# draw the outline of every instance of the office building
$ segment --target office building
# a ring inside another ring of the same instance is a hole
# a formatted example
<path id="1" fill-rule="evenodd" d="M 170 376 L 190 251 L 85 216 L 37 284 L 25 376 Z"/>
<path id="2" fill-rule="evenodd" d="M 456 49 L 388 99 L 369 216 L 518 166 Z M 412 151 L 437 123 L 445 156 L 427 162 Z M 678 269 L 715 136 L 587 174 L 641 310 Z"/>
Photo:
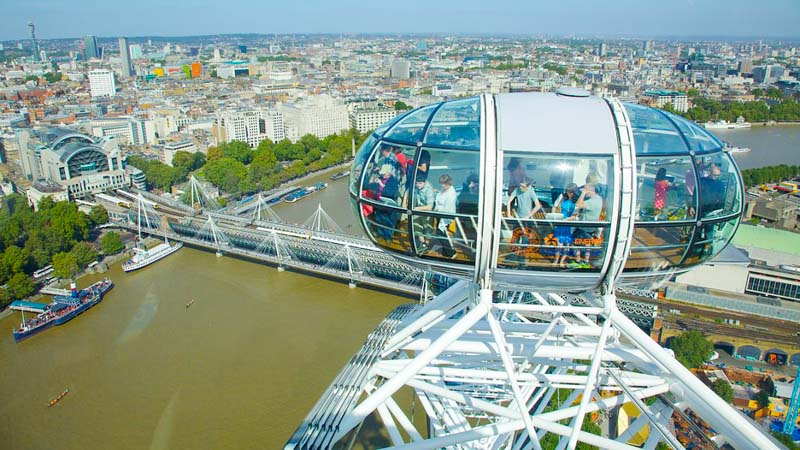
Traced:
<path id="1" fill-rule="evenodd" d="M 121 64 L 121 72 L 122 76 L 128 78 L 133 76 L 133 68 L 131 62 L 131 58 L 128 41 L 126 37 L 119 37 L 119 45 Z"/>
<path id="2" fill-rule="evenodd" d="M 357 108 L 350 113 L 350 124 L 352 128 L 356 128 L 361 133 L 373 130 L 379 126 L 395 117 L 398 112 L 392 108 L 382 107 L 376 107 L 374 108 Z"/>
<path id="3" fill-rule="evenodd" d="M 190 153 L 195 153 L 199 151 L 196 145 L 191 140 L 184 140 L 177 142 L 169 142 L 164 144 L 160 153 L 160 161 L 170 166 L 173 166 L 172 162 L 175 155 L 178 151 L 182 151 Z"/>
<path id="4" fill-rule="evenodd" d="M 84 37 L 84 42 L 85 46 L 84 53 L 85 59 L 88 60 L 101 57 L 100 55 L 95 36 L 88 35 Z"/>
<path id="5" fill-rule="evenodd" d="M 607 45 L 604 41 L 602 44 L 601 42 L 598 48 L 598 56 L 603 57 L 607 56 Z"/>
<path id="6" fill-rule="evenodd" d="M 285 139 L 283 122 L 284 118 L 280 112 L 274 111 L 251 110 L 247 111 L 226 111 L 218 112 L 212 126 L 212 133 L 218 144 L 234 141 L 246 142 L 252 148 L 257 147 L 262 140 L 267 139 L 276 142 Z"/>
<path id="7" fill-rule="evenodd" d="M 109 118 L 93 120 L 90 125 L 91 134 L 99 138 L 112 136 L 117 138 L 117 142 L 121 145 L 144 145 L 151 143 L 155 140 L 155 123 L 150 120 L 146 120 L 130 117 L 120 117 L 118 118 Z"/>
<path id="8" fill-rule="evenodd" d="M 326 95 L 320 95 L 295 104 L 282 105 L 278 110 L 283 114 L 287 138 L 295 140 L 307 134 L 311 134 L 321 138 L 349 129 L 349 115 L 346 106 L 341 102 Z"/>
<path id="9" fill-rule="evenodd" d="M 116 86 L 113 72 L 106 69 L 94 69 L 88 73 L 88 79 L 89 77 L 91 96 L 92 98 L 109 97 L 113 97 L 116 93 Z"/>

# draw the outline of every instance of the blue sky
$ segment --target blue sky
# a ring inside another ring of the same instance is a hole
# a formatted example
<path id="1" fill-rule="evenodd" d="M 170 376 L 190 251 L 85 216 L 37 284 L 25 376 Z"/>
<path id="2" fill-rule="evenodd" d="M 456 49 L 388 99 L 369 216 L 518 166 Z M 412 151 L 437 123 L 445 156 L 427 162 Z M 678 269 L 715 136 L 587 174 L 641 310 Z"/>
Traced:
<path id="1" fill-rule="evenodd" d="M 594 36 L 725 36 L 800 37 L 800 0 L 483 0 L 412 0 L 396 1 L 374 0 L 117 0 L 0 0 L 0 16 L 4 25 L 0 28 L 0 40 L 22 39 L 28 36 L 27 21 L 34 20 L 39 38 L 77 37 L 89 34 L 106 37 L 155 35 L 174 36 L 247 32 L 262 33 L 374 33 L 385 32 L 432 33 L 497 33 L 546 34 Z"/>

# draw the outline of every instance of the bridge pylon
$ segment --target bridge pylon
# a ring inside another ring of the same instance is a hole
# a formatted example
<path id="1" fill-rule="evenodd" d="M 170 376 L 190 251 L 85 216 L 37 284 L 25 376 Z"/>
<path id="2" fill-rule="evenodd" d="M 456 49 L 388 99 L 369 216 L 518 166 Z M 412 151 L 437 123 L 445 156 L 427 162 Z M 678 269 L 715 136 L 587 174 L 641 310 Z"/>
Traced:
<path id="1" fill-rule="evenodd" d="M 344 234 L 341 228 L 324 210 L 319 203 L 318 207 L 314 213 L 304 222 L 303 227 L 319 232 L 325 231 L 340 234 Z"/>

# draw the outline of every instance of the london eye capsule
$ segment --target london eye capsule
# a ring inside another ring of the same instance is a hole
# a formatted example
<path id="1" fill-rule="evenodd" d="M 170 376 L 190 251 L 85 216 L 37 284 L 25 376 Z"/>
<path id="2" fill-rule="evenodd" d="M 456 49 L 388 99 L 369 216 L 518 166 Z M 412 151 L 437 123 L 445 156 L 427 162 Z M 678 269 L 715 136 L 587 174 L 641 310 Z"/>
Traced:
<path id="1" fill-rule="evenodd" d="M 573 291 L 593 289 L 609 278 L 632 285 L 658 281 L 709 260 L 726 246 L 740 222 L 743 200 L 741 176 L 734 161 L 719 139 L 690 121 L 661 110 L 592 96 L 579 89 L 564 89 L 554 93 L 512 93 L 446 101 L 414 109 L 382 125 L 368 137 L 355 157 L 350 180 L 350 193 L 354 209 L 368 237 L 381 248 L 414 266 L 490 285 L 493 289 L 518 289 L 522 286 L 540 290 Z"/>

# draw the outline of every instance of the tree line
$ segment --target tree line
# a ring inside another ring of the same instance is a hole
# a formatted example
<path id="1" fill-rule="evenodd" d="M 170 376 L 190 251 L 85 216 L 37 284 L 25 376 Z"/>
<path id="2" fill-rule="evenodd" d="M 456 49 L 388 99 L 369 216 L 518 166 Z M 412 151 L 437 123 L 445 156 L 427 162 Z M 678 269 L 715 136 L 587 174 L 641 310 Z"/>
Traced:
<path id="1" fill-rule="evenodd" d="M 157 161 L 148 160 L 139 156 L 128 156 L 128 164 L 138 168 L 144 172 L 151 186 L 166 191 L 174 185 L 185 182 L 189 173 L 194 171 L 199 178 L 205 179 L 224 192 L 233 194 L 274 188 L 287 181 L 313 172 L 342 163 L 350 158 L 353 141 L 359 147 L 368 134 L 361 135 L 356 129 L 352 129 L 320 139 L 313 135 L 307 134 L 294 143 L 287 139 L 274 143 L 268 139 L 263 140 L 256 149 L 252 149 L 244 142 L 234 141 L 210 147 L 206 155 L 199 153 L 176 152 L 172 167 Z"/>
<path id="2" fill-rule="evenodd" d="M 753 89 L 753 93 L 756 99 L 752 101 L 742 102 L 724 102 L 699 96 L 698 90 L 690 89 L 687 93 L 693 105 L 683 116 L 698 123 L 721 120 L 733 122 L 741 117 L 750 122 L 765 122 L 769 121 L 784 122 L 800 121 L 800 105 L 795 98 L 783 95 L 779 89 L 772 87 L 765 89 Z M 673 112 L 671 107 L 664 108 Z"/>
<path id="3" fill-rule="evenodd" d="M 79 211 L 77 204 L 64 201 L 55 203 L 49 196 L 41 200 L 36 211 L 29 207 L 24 196 L 13 194 L 5 198 L 0 213 L 0 284 L 0 303 L 6 303 L 13 299 L 26 297 L 34 292 L 35 288 L 29 275 L 53 262 L 56 276 L 70 277 L 97 259 L 98 253 L 94 246 L 88 241 L 92 228 L 108 221 L 107 211 L 99 205 L 92 208 L 89 215 Z"/>
<path id="4" fill-rule="evenodd" d="M 788 165 L 782 164 L 775 166 L 769 166 L 758 168 L 742 170 L 742 176 L 745 186 L 751 186 L 775 182 L 778 182 L 784 179 L 790 179 L 800 175 L 800 166 L 794 165 Z"/>

